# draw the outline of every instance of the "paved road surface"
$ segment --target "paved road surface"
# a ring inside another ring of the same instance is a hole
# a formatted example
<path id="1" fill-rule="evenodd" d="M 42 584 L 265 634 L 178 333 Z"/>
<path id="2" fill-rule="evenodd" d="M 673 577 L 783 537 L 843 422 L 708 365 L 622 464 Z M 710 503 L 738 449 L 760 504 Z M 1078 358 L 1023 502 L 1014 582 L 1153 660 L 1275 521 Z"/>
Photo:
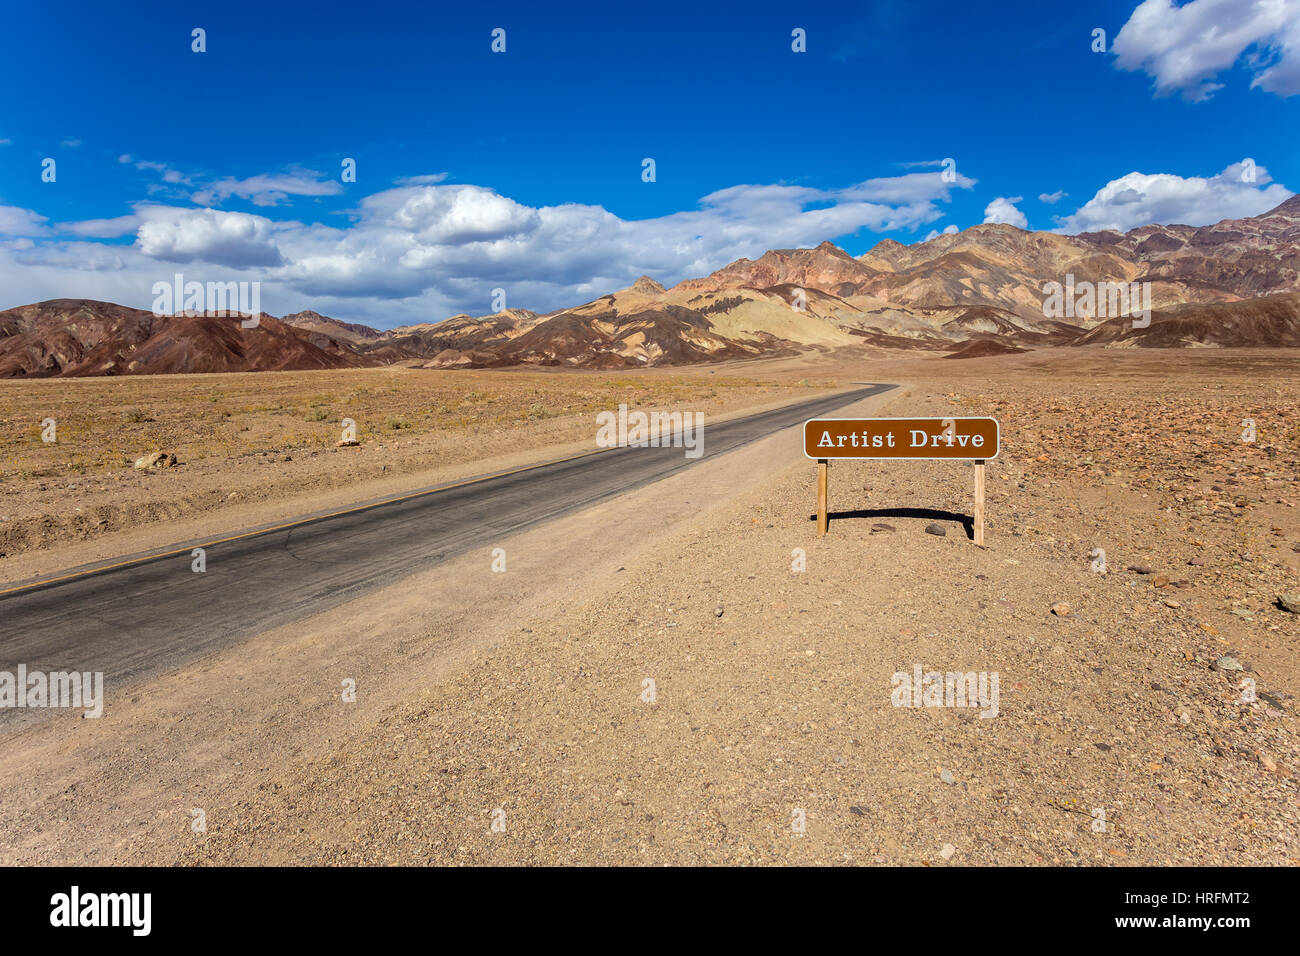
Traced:
<path id="1" fill-rule="evenodd" d="M 172 666 L 251 635 L 336 606 L 369 590 L 544 521 L 647 484 L 780 430 L 895 387 L 871 386 L 705 427 L 702 459 L 686 459 L 681 448 L 618 448 L 408 495 L 245 534 L 120 559 L 94 571 L 52 575 L 0 595 L 0 670 L 14 672 L 19 662 L 36 671 L 74 669 L 104 672 L 106 685 L 113 686 L 158 667 Z M 206 548 L 206 572 L 191 571 L 191 546 Z M 791 442 L 792 456 L 801 453 L 801 437 Z M 0 721 L 18 711 L 0 711 Z"/>

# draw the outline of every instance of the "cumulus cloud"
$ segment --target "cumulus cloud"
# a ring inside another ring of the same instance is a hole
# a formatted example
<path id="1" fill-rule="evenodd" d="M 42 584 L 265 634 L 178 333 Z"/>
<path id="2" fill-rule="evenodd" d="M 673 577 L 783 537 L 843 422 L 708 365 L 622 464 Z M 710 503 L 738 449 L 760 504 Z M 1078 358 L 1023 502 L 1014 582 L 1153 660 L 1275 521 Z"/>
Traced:
<path id="1" fill-rule="evenodd" d="M 1170 0 L 1144 0 L 1134 11 L 1111 45 L 1117 67 L 1130 71 L 1142 71 L 1151 76 L 1157 96 L 1179 93 L 1191 101 L 1205 100 L 1223 86 L 1216 78 L 1240 61 L 1252 74 L 1251 86 L 1284 96 L 1300 93 L 1300 0 L 1197 0 L 1178 6 Z"/>
<path id="2" fill-rule="evenodd" d="M 1028 229 L 1028 221 L 1025 215 L 1014 204 L 1023 201 L 1023 197 L 1019 196 L 1012 197 L 997 197 L 986 206 L 984 213 L 984 223 L 1010 224 L 1022 229 Z"/>
<path id="3" fill-rule="evenodd" d="M 1271 184 L 1271 177 L 1263 166 L 1245 161 L 1229 165 L 1222 173 L 1208 178 L 1132 172 L 1108 183 L 1074 214 L 1056 219 L 1061 233 L 1110 230 L 1123 231 L 1149 223 L 1201 226 L 1227 219 L 1248 217 L 1264 213 L 1288 199 L 1293 193 L 1280 184 Z"/>
<path id="4" fill-rule="evenodd" d="M 397 230 L 410 235 L 423 248 L 492 241 L 513 236 L 525 236 L 535 230 L 540 222 L 539 212 L 483 187 L 464 185 L 435 188 L 422 186 L 400 187 L 368 197 L 362 202 L 363 219 L 370 226 Z"/>
<path id="5" fill-rule="evenodd" d="M 207 209 L 195 210 L 144 206 L 137 208 L 136 213 L 141 220 L 135 245 L 144 256 L 174 262 L 203 262 L 234 267 L 273 266 L 281 264 L 282 258 L 271 233 L 273 224 L 264 217 L 243 213 Z"/>
<path id="6" fill-rule="evenodd" d="M 1065 191 L 1059 190 L 1052 193 L 1041 193 L 1038 197 L 1039 201 L 1048 204 L 1054 204 L 1058 202 L 1069 195 Z"/>

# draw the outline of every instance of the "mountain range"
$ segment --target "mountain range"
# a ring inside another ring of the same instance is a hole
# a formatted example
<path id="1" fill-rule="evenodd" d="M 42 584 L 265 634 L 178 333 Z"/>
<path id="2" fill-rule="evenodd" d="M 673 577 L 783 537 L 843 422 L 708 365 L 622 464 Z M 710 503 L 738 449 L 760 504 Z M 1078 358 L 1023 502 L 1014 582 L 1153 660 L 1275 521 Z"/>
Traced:
<path id="1" fill-rule="evenodd" d="M 166 316 L 94 300 L 56 299 L 0 311 L 0 378 L 339 368 L 398 364 L 434 368 L 478 368 L 527 365 L 614 369 L 681 364 L 839 348 L 929 349 L 960 359 L 1049 346 L 1154 347 L 1300 347 L 1300 195 L 1264 214 L 1205 226 L 1147 225 L 1129 231 L 1062 235 L 988 223 L 907 246 L 887 238 L 857 258 L 827 241 L 812 249 L 774 250 L 667 288 L 644 275 L 631 286 L 583 304 L 542 314 L 516 308 L 480 318 L 466 315 L 384 331 L 306 311 L 278 318 L 263 314 L 253 329 L 233 319 L 191 315 Z M 1044 315 L 1045 283 L 1149 283 L 1150 325 L 1091 309 L 1067 318 Z"/>

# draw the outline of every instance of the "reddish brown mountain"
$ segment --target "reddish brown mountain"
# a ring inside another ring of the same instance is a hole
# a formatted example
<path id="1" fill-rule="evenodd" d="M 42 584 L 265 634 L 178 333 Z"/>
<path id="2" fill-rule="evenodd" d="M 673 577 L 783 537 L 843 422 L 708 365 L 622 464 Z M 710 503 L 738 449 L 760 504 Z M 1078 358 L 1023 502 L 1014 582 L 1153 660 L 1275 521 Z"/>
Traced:
<path id="1" fill-rule="evenodd" d="M 1150 327 L 1134 328 L 1132 318 L 1115 318 L 1102 323 L 1069 344 L 1078 346 L 1103 345 L 1111 347 L 1167 348 L 1172 347 L 1246 347 L 1262 345 L 1300 347 L 1300 294 L 1289 293 L 1227 303 L 1185 304 L 1152 313 Z"/>
<path id="2" fill-rule="evenodd" d="M 704 278 L 685 280 L 675 288 L 683 290 L 716 291 L 722 289 L 750 288 L 765 289 L 777 286 L 785 286 L 816 289 L 842 298 L 866 292 L 880 273 L 826 240 L 814 249 L 775 250 L 767 252 L 757 260 L 740 259 Z"/>
<path id="3" fill-rule="evenodd" d="M 946 359 L 959 359 L 976 358 L 1008 354 L 1020 353 L 1028 351 L 1024 348 L 992 339 L 980 339 L 969 342 L 954 349 L 947 355 L 942 357 Z"/>
<path id="4" fill-rule="evenodd" d="M 240 319 L 181 316 L 159 317 L 144 311 L 95 300 L 61 300 L 44 302 L 0 312 L 0 378 L 24 376 L 34 377 L 339 368 L 375 364 L 336 339 L 301 331 L 267 315 L 260 316 L 258 327 L 243 329 Z"/>

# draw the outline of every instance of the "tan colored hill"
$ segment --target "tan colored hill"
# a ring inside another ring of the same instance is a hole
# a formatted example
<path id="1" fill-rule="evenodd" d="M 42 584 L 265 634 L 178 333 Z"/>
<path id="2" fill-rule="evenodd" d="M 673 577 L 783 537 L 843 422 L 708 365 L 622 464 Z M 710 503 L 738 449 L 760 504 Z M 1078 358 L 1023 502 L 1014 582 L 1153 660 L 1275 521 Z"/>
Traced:
<path id="1" fill-rule="evenodd" d="M 669 290 L 644 275 L 631 286 L 584 304 L 544 315 L 522 312 L 504 312 L 477 320 L 463 315 L 432 326 L 395 330 L 393 339 L 375 344 L 367 354 L 382 354 L 395 348 L 426 348 L 426 367 L 489 367 L 521 364 L 599 368 L 629 368 L 691 363 L 780 353 L 802 347 L 829 347 L 853 344 L 854 337 L 827 316 L 844 302 L 815 290 L 808 290 L 806 310 L 794 309 L 788 288 L 728 292 L 698 291 L 683 284 Z"/>
<path id="2" fill-rule="evenodd" d="M 1009 225 L 985 224 L 912 246 L 877 246 L 867 254 L 889 261 L 896 271 L 882 275 L 863 291 L 900 306 L 934 310 L 958 304 L 1003 308 L 1034 324 L 1043 318 L 1043 283 L 1050 280 L 1062 281 L 1068 273 L 1087 281 L 1131 281 L 1138 270 L 1133 263 L 1105 253 L 1072 237 L 1040 232 L 1028 232 Z"/>
<path id="3" fill-rule="evenodd" d="M 346 322 L 325 316 L 310 310 L 284 316 L 281 321 L 296 328 L 310 333 L 324 335 L 335 340 L 352 343 L 372 342 L 382 337 L 384 332 L 362 324 Z"/>

